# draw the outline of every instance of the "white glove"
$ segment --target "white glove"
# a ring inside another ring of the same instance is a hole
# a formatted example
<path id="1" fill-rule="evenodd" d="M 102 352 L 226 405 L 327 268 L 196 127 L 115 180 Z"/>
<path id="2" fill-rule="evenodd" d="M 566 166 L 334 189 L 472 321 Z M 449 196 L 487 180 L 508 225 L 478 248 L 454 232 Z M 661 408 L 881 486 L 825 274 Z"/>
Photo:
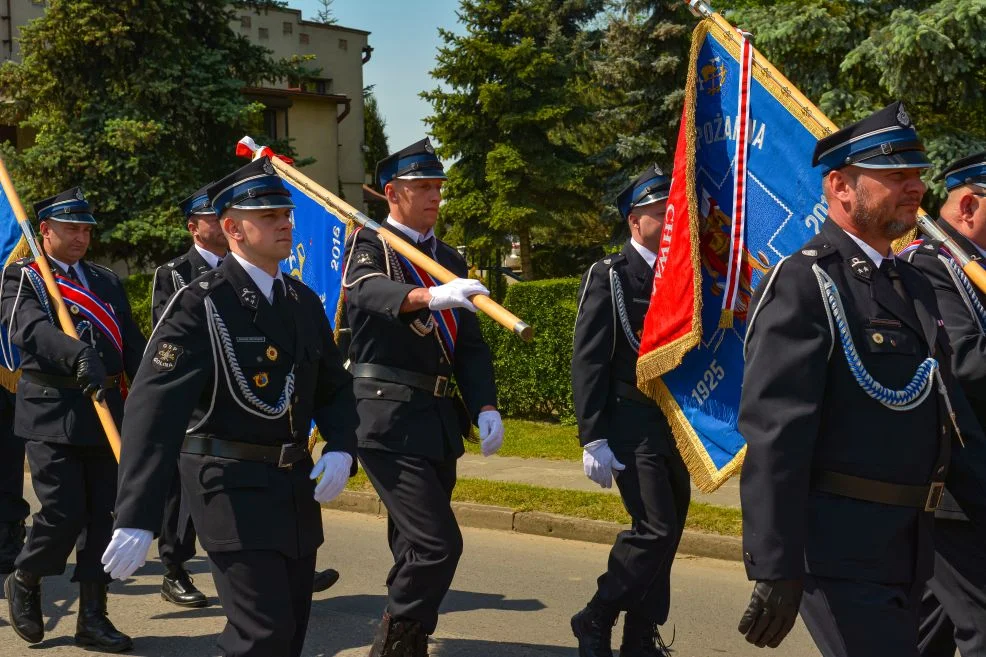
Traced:
<path id="1" fill-rule="evenodd" d="M 438 286 L 428 288 L 431 296 L 428 306 L 430 310 L 443 310 L 453 308 L 464 308 L 472 312 L 476 312 L 476 307 L 469 299 L 469 297 L 478 294 L 489 296 L 489 292 L 479 280 L 465 278 L 456 278 L 448 283 Z"/>
<path id="2" fill-rule="evenodd" d="M 322 454 L 315 464 L 309 478 L 315 480 L 321 475 L 321 480 L 316 484 L 314 492 L 314 499 L 320 503 L 327 503 L 337 497 L 344 489 L 348 480 L 352 464 L 352 457 L 348 452 L 333 451 Z"/>
<path id="3" fill-rule="evenodd" d="M 118 528 L 113 531 L 112 537 L 100 560 L 104 566 L 104 571 L 110 574 L 112 578 L 120 580 L 127 578 L 145 563 L 153 538 L 153 533 L 149 530 L 130 528 Z"/>
<path id="4" fill-rule="evenodd" d="M 604 488 L 611 488 L 613 473 L 625 470 L 625 465 L 618 461 L 610 448 L 606 439 L 601 439 L 589 443 L 584 446 L 583 461 L 584 471 L 587 477 Z"/>
<path id="5" fill-rule="evenodd" d="M 481 411 L 478 416 L 478 424 L 481 441 L 481 450 L 484 456 L 489 456 L 496 453 L 501 447 L 503 443 L 504 433 L 504 426 L 500 414 L 495 410 Z"/>

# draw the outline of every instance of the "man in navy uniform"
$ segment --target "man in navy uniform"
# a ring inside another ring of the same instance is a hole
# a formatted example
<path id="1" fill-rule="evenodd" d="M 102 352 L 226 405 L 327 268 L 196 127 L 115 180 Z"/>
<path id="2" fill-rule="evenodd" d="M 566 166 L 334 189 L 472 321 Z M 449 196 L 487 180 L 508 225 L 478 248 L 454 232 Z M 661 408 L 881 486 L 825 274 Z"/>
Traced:
<path id="1" fill-rule="evenodd" d="M 651 296 L 655 264 L 660 246 L 670 181 L 656 165 L 638 175 L 617 197 L 617 206 L 632 235 L 620 252 L 593 264 L 581 280 L 572 365 L 572 381 L 585 475 L 604 488 L 610 488 L 614 477 L 632 521 L 631 529 L 620 533 L 610 553 L 608 570 L 598 578 L 597 592 L 585 608 L 572 618 L 572 628 L 579 642 L 579 657 L 611 657 L 611 632 L 620 612 L 626 612 L 620 657 L 655 657 L 669 654 L 656 626 L 666 623 L 670 605 L 670 569 L 683 531 L 690 498 L 689 476 L 659 406 L 636 387 L 636 369 L 640 335 Z"/>
<path id="2" fill-rule="evenodd" d="M 204 186 L 179 204 L 193 239 L 192 247 L 184 254 L 157 268 L 154 273 L 152 292 L 152 321 L 155 326 L 174 294 L 188 283 L 218 266 L 228 252 L 228 243 L 207 195 L 208 186 Z M 196 534 L 189 517 L 180 517 L 181 487 L 177 469 L 165 504 L 164 519 L 158 541 L 159 556 L 166 570 L 160 590 L 163 598 L 179 606 L 197 608 L 208 606 L 208 598 L 196 588 L 184 565 L 195 553 Z"/>
<path id="3" fill-rule="evenodd" d="M 935 572 L 923 596 L 919 647 L 924 657 L 954 656 L 957 647 L 962 656 L 986 654 L 986 562 L 983 558 L 983 535 L 970 523 L 947 490 L 935 519 Z M 952 367 L 982 427 L 986 423 L 986 294 L 973 285 L 940 242 L 925 238 L 917 248 L 909 248 L 908 258 L 933 284 L 952 349 Z M 983 263 L 986 252 L 986 155 L 984 151 L 960 159 L 949 165 L 939 177 L 949 193 L 936 223 L 974 260 Z"/>
<path id="4" fill-rule="evenodd" d="M 89 397 L 105 399 L 117 424 L 122 419 L 123 399 L 120 388 L 123 375 L 134 378 L 146 342 L 133 320 L 122 283 L 111 270 L 83 260 L 96 222 L 80 188 L 74 188 L 35 204 L 45 251 L 80 338 L 71 338 L 60 329 L 53 306 L 33 258 L 23 259 L 5 270 L 0 311 L 12 344 L 19 350 L 22 370 L 15 403 L 14 432 L 24 439 L 35 492 L 41 505 L 15 564 L 16 570 L 5 583 L 12 628 L 28 643 L 39 643 L 45 634 L 41 609 L 41 578 L 62 573 L 73 547 L 78 559 L 72 579 L 80 584 L 80 603 L 75 642 L 113 653 L 131 648 L 131 638 L 115 629 L 107 616 L 107 578 L 99 559 L 110 538 L 116 490 L 117 464 Z"/>
<path id="5" fill-rule="evenodd" d="M 23 497 L 24 470 L 24 440 L 13 433 L 14 404 L 15 396 L 5 388 L 0 387 L 0 575 L 6 575 L 13 572 L 15 560 L 23 546 L 26 533 L 25 528 L 25 520 L 30 511 L 28 504 Z"/>
<path id="6" fill-rule="evenodd" d="M 478 424 L 484 455 L 495 453 L 503 442 L 503 425 L 497 411 L 491 352 L 482 338 L 470 296 L 489 293 L 479 282 L 467 278 L 468 267 L 457 251 L 434 236 L 445 172 L 428 139 L 424 139 L 387 157 L 377 165 L 376 180 L 391 209 L 385 226 L 399 239 L 407 241 L 460 277 L 442 286 L 401 256 L 372 230 L 359 230 L 348 240 L 344 284 L 348 322 L 352 332 L 350 358 L 359 418 L 358 437 L 360 462 L 388 510 L 388 539 L 395 561 L 387 579 L 388 604 L 369 655 L 373 657 L 427 656 L 427 636 L 436 629 L 439 607 L 451 583 L 462 549 L 462 538 L 449 501 L 456 481 L 456 463 L 472 424 Z"/>
<path id="7" fill-rule="evenodd" d="M 217 643 L 226 657 L 300 656 L 309 618 L 316 551 L 323 540 L 320 504 L 338 496 L 355 467 L 355 409 L 350 376 L 345 372 L 319 297 L 303 283 L 282 274 L 278 266 L 292 248 L 291 196 L 267 157 L 252 162 L 209 187 L 208 195 L 231 248 L 221 266 L 190 282 L 177 293 L 155 328 L 130 395 L 122 432 L 123 440 L 115 530 L 102 562 L 114 578 L 126 578 L 144 562 L 154 533 L 161 528 L 164 504 L 176 463 L 180 472 L 183 503 L 188 506 L 200 542 L 209 556 L 213 577 L 228 622 Z M 306 443 L 313 418 L 327 444 L 314 468 Z"/>
<path id="8" fill-rule="evenodd" d="M 903 104 L 899 101 L 817 142 L 813 163 L 823 169 L 823 190 L 829 204 L 829 217 L 816 237 L 775 267 L 755 291 L 746 339 L 746 360 L 738 426 L 748 445 L 741 479 L 744 555 L 747 574 L 757 584 L 738 628 L 755 645 L 776 647 L 790 630 L 799 613 L 823 656 L 916 657 L 918 653 L 917 603 L 933 567 L 932 520 L 946 482 L 967 513 L 981 523 L 986 519 L 983 435 L 951 372 L 950 349 L 931 284 L 912 266 L 893 255 L 891 242 L 913 229 L 925 187 L 919 173 L 930 164 Z"/>

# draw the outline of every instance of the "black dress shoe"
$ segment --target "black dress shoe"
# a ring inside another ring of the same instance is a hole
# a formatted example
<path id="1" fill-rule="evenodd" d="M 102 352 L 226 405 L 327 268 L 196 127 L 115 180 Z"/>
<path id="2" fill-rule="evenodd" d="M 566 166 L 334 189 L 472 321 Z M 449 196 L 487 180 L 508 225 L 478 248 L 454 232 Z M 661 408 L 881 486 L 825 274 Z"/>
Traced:
<path id="1" fill-rule="evenodd" d="M 369 657 L 427 657 L 427 637 L 421 629 L 421 625 L 417 621 L 398 619 L 385 612 L 369 652 Z"/>
<path id="2" fill-rule="evenodd" d="M 210 605 L 207 597 L 195 587 L 191 577 L 185 569 L 179 567 L 170 569 L 164 576 L 161 591 L 161 595 L 163 599 L 179 606 L 190 608 L 201 608 Z"/>
<path id="3" fill-rule="evenodd" d="M 32 644 L 40 642 L 44 636 L 44 627 L 41 609 L 41 595 L 39 578 L 17 569 L 13 574 L 9 575 L 4 582 L 4 590 L 8 605 L 9 621 L 16 634 L 24 640 Z"/>
<path id="4" fill-rule="evenodd" d="M 620 657 L 670 657 L 670 644 L 665 644 L 661 636 L 656 623 L 629 612 L 625 616 L 623 636 L 620 651 Z"/>
<path id="5" fill-rule="evenodd" d="M 105 652 L 116 653 L 132 649 L 133 645 L 131 637 L 117 630 L 107 616 L 107 589 L 106 584 L 99 582 L 80 582 L 80 606 L 75 637 L 76 644 Z"/>
<path id="6" fill-rule="evenodd" d="M 322 592 L 332 587 L 339 580 L 340 576 L 336 570 L 330 568 L 323 571 L 316 571 L 313 582 L 313 592 Z"/>
<path id="7" fill-rule="evenodd" d="M 571 618 L 572 631 L 578 641 L 578 657 L 613 657 L 611 646 L 612 630 L 616 617 L 605 616 L 591 607 L 586 607 Z"/>

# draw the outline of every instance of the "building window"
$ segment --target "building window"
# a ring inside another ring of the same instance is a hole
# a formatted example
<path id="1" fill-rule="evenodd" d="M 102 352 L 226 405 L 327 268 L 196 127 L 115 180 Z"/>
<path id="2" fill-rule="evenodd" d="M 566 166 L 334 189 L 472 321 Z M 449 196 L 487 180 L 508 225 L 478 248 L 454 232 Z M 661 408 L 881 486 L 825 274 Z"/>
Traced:
<path id="1" fill-rule="evenodd" d="M 278 139 L 277 130 L 277 109 L 266 108 L 263 112 L 263 119 L 264 131 L 266 135 L 273 139 Z"/>
<path id="2" fill-rule="evenodd" d="M 240 18 L 241 28 L 246 29 L 250 29 L 252 24 L 251 16 L 247 15 L 242 15 Z"/>
<path id="3" fill-rule="evenodd" d="M 309 44 L 310 40 L 309 39 L 309 34 L 305 33 L 299 33 L 299 43 L 305 45 Z"/>
<path id="4" fill-rule="evenodd" d="M 283 35 L 291 35 L 293 32 L 293 24 L 290 22 L 283 22 Z"/>
<path id="5" fill-rule="evenodd" d="M 269 29 L 267 28 L 262 27 L 258 29 L 259 38 L 262 39 L 268 39 L 269 37 Z"/>
<path id="6" fill-rule="evenodd" d="M 348 40 L 344 39 L 339 39 L 338 44 L 339 49 L 345 51 L 349 50 L 348 49 Z"/>

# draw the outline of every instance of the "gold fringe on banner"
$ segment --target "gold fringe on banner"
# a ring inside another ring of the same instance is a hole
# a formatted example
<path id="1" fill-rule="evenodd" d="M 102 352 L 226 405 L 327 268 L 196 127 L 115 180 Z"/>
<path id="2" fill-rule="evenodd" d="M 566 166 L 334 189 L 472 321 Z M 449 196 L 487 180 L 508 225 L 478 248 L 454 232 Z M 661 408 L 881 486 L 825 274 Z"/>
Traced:
<path id="1" fill-rule="evenodd" d="M 0 385 L 12 393 L 16 391 L 16 386 L 21 374 L 21 369 L 12 372 L 1 366 L 0 367 Z M 32 255 L 26 240 L 22 235 L 17 244 L 7 258 L 4 267 L 20 259 Z"/>

